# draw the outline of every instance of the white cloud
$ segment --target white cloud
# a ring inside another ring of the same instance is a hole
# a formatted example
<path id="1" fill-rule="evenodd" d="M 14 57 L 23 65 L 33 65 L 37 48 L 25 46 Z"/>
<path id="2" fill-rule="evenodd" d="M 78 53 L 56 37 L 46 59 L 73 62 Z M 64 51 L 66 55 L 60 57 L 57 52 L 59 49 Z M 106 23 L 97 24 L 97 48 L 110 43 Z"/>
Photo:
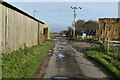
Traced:
<path id="1" fill-rule="evenodd" d="M 3 1 L 12 2 L 119 2 L 120 0 L 5 0 Z"/>

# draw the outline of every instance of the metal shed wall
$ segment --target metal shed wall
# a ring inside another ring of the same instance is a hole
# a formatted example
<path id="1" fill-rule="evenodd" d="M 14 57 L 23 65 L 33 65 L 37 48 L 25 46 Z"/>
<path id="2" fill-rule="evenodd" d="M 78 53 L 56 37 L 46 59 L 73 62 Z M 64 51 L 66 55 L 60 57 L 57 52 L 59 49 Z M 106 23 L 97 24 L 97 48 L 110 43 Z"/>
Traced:
<path id="1" fill-rule="evenodd" d="M 24 48 L 25 46 L 28 47 L 33 46 L 38 44 L 38 26 L 39 26 L 38 24 L 39 22 L 19 12 L 15 10 L 0 4 L 0 49 L 2 49 L 2 52 L 6 52 L 9 53 L 13 51 L 18 50 L 20 48 Z"/>

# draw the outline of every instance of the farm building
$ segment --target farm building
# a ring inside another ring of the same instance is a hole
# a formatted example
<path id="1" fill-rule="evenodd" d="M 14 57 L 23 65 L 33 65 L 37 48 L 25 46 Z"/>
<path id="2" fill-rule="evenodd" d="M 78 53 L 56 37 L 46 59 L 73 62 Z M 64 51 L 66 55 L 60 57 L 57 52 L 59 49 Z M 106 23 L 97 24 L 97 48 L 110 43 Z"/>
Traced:
<path id="1" fill-rule="evenodd" d="M 99 37 L 99 41 L 102 41 L 105 47 L 107 47 L 107 49 L 120 50 L 120 18 L 100 18 L 99 21 L 99 27 L 98 34 L 97 34 Z M 112 49 L 115 48 L 117 49 Z"/>
<path id="2" fill-rule="evenodd" d="M 39 42 L 43 42 L 49 39 L 50 39 L 50 28 L 47 24 L 43 24 L 42 26 L 41 24 L 40 31 L 40 39 L 41 41 Z"/>
<path id="3" fill-rule="evenodd" d="M 28 14 L 17 8 L 6 2 L 0 1 L 0 53 L 9 53 L 13 51 L 18 50 L 20 48 L 28 47 L 40 44 L 40 41 L 43 39 L 39 37 L 41 36 L 40 32 L 44 33 L 46 34 L 42 36 L 45 36 L 45 39 L 48 39 L 49 37 L 49 31 L 46 30 L 50 28 L 44 23 L 45 22 L 39 20 Z M 41 31 L 41 28 L 42 26 L 46 26 L 46 27 L 45 31 L 43 28 Z"/>

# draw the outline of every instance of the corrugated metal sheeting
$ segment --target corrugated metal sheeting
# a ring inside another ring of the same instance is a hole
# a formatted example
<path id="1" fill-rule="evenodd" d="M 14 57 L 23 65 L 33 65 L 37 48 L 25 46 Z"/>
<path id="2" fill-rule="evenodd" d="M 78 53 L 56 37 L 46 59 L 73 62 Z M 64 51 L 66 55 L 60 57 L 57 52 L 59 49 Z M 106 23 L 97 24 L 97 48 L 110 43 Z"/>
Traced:
<path id="1" fill-rule="evenodd" d="M 39 40 L 40 36 L 40 30 L 39 32 L 40 26 L 46 24 L 43 22 L 38 20 L 24 12 L 5 2 L 1 3 L 3 4 L 0 4 L 0 50 L 2 53 L 5 52 L 9 53 L 15 50 L 18 50 L 20 48 L 24 48 L 25 46 L 28 47 L 32 46 L 37 45 L 40 39 Z"/>

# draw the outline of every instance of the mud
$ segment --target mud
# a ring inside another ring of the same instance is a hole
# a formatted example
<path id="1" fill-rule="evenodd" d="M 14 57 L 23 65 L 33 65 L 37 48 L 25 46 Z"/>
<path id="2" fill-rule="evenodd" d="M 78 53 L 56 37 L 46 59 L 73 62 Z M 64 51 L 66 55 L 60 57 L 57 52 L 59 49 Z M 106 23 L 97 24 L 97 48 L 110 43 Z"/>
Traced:
<path id="1" fill-rule="evenodd" d="M 42 61 L 39 68 L 37 70 L 35 74 L 34 78 L 43 78 L 45 74 L 46 70 L 47 66 L 48 68 L 49 59 L 50 61 L 50 56 L 46 56 Z"/>

